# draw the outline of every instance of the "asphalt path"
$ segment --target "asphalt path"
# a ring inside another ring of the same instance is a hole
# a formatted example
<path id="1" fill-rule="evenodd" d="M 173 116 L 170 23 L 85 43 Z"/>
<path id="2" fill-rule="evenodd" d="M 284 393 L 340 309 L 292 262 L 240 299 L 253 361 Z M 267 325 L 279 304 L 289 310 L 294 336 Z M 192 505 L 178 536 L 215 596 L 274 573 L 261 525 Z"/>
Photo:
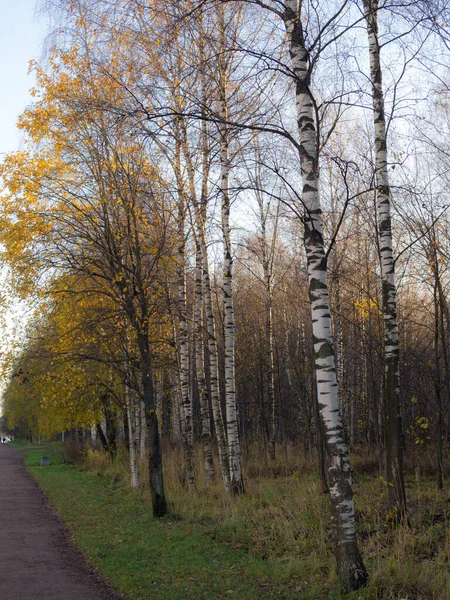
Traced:
<path id="1" fill-rule="evenodd" d="M 46 497 L 25 469 L 22 452 L 11 449 L 7 444 L 0 444 L 0 600 L 117 600 L 117 596 L 113 593 L 94 571 L 89 568 L 82 555 L 72 544 L 69 534 L 48 502 Z"/>

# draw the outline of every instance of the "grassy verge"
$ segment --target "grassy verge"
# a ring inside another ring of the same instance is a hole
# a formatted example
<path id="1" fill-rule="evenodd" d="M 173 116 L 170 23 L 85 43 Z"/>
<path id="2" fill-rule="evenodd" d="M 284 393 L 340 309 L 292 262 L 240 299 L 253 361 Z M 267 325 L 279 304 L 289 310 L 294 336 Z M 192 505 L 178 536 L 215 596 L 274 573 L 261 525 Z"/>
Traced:
<path id="1" fill-rule="evenodd" d="M 206 529 L 172 516 L 159 521 L 149 516 L 149 504 L 145 494 L 132 492 L 122 483 L 110 483 L 107 479 L 62 463 L 55 448 L 46 448 L 45 454 L 52 457 L 51 467 L 39 467 L 42 449 L 12 445 L 24 451 L 27 465 L 73 533 L 75 542 L 84 551 L 90 562 L 98 568 L 117 590 L 131 599 L 171 600 L 236 598 L 249 600 L 265 598 L 297 598 L 293 581 L 290 572 L 279 572 L 275 565 L 240 548 L 211 539 Z"/>
<path id="2" fill-rule="evenodd" d="M 182 485 L 180 473 L 181 458 L 175 450 L 165 452 L 166 485 L 173 515 L 158 522 L 149 516 L 149 499 L 147 491 L 133 492 L 127 486 L 126 456 L 113 461 L 106 455 L 93 451 L 86 453 L 84 471 L 62 463 L 60 447 L 52 445 L 44 451 L 53 460 L 50 467 L 39 467 L 42 450 L 25 449 L 26 463 L 72 531 L 76 542 L 95 566 L 100 569 L 113 586 L 130 599 L 172 600 L 294 598 L 298 600 L 340 600 L 330 536 L 329 515 L 329 498 L 319 495 L 316 477 L 301 464 L 272 466 L 271 477 L 262 466 L 248 460 L 247 495 L 232 499 L 225 495 L 220 484 L 208 490 L 201 484 L 200 467 L 198 492 L 188 493 Z M 392 529 L 385 507 L 386 487 L 375 475 L 356 475 L 355 496 L 362 552 L 371 577 L 369 586 L 364 590 L 349 596 L 353 600 L 450 600 L 450 495 L 436 491 L 432 479 L 423 476 L 407 477 L 411 527 Z"/>

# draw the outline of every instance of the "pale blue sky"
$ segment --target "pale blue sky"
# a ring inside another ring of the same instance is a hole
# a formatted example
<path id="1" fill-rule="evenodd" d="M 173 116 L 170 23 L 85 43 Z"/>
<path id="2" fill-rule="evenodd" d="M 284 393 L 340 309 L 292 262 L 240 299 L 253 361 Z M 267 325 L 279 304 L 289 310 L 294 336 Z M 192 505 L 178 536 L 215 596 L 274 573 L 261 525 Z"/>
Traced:
<path id="1" fill-rule="evenodd" d="M 16 128 L 17 118 L 30 102 L 29 90 L 33 85 L 33 76 L 27 75 L 30 59 L 39 60 L 42 54 L 42 49 L 48 25 L 43 18 L 38 19 L 36 15 L 36 0 L 0 0 L 0 80 L 1 84 L 0 103 L 0 153 L 10 152 L 19 149 L 21 135 Z"/>

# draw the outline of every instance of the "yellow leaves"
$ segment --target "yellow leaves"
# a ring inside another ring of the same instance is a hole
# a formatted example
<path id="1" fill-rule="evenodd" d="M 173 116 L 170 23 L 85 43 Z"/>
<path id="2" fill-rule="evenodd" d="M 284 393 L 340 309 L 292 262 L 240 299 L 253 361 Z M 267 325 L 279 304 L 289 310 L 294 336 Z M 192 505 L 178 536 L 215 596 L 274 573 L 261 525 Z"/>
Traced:
<path id="1" fill-rule="evenodd" d="M 100 418 L 102 381 L 110 389 L 117 387 L 116 397 L 120 397 L 121 383 L 107 365 L 93 361 L 80 361 L 77 355 L 92 352 L 92 348 L 97 348 L 101 356 L 106 356 L 113 336 L 101 320 L 96 324 L 95 314 L 103 317 L 108 308 L 108 301 L 105 297 L 90 294 L 81 280 L 64 276 L 53 282 L 54 297 L 38 308 L 35 317 L 35 327 L 20 359 L 18 371 L 21 375 L 10 382 L 7 392 L 7 413 L 17 422 L 25 418 L 34 420 L 28 427 L 38 427 L 40 431 L 50 435 L 68 428 L 89 426 Z M 113 347 L 120 348 L 119 340 L 115 339 Z M 116 328 L 115 332 L 118 336 L 121 332 Z"/>
<path id="2" fill-rule="evenodd" d="M 417 417 L 416 420 L 416 424 L 422 429 L 428 429 L 429 425 L 428 419 L 425 417 Z"/>
<path id="3" fill-rule="evenodd" d="M 406 432 L 413 440 L 415 445 L 419 445 L 423 446 L 430 440 L 430 436 L 426 435 L 428 433 L 429 425 L 429 419 L 426 417 L 415 417 L 413 425 L 406 430 Z"/>
<path id="4" fill-rule="evenodd" d="M 380 317 L 382 316 L 382 312 L 380 308 L 376 299 L 372 298 L 363 298 L 365 299 L 355 301 L 354 306 L 359 314 L 363 319 L 367 319 L 370 314 Z"/>

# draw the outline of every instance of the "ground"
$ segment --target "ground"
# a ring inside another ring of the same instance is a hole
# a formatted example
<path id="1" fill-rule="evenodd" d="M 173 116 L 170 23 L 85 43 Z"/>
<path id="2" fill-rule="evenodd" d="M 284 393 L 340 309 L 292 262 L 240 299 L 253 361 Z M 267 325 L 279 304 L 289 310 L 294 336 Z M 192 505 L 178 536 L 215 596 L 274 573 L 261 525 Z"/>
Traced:
<path id="1" fill-rule="evenodd" d="M 46 498 L 30 475 L 25 470 L 22 454 L 4 444 L 0 446 L 0 479 L 1 483 L 0 506 L 0 563 L 2 567 L 0 574 L 0 597 L 4 600 L 114 600 L 118 598 L 107 586 L 87 565 L 82 556 L 71 543 L 70 536 L 56 514 L 48 504 Z"/>

